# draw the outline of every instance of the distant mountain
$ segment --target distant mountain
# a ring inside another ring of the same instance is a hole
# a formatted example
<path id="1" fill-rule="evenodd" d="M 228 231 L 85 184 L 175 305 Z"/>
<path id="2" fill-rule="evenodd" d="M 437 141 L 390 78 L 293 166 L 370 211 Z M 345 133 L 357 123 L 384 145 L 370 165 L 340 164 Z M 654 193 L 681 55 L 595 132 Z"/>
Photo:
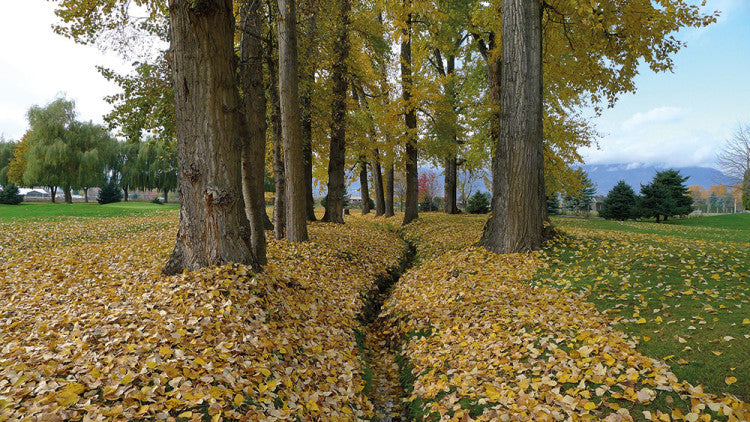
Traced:
<path id="1" fill-rule="evenodd" d="M 649 183 L 657 172 L 672 168 L 679 171 L 681 175 L 690 177 L 686 180 L 686 185 L 699 185 L 708 188 L 713 185 L 730 183 L 730 179 L 720 171 L 710 167 L 677 167 L 647 166 L 635 164 L 591 164 L 582 166 L 592 180 L 597 186 L 597 194 L 606 195 L 619 180 L 623 180 L 634 188 L 637 194 L 640 190 L 640 185 Z"/>

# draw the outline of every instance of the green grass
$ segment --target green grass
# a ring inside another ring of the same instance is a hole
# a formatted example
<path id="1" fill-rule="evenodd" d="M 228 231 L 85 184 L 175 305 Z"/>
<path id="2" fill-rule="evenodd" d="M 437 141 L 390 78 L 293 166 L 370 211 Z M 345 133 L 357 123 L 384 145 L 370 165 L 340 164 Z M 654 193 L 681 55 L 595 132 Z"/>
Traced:
<path id="1" fill-rule="evenodd" d="M 66 204 L 62 203 L 45 203 L 25 202 L 19 205 L 0 205 L 0 221 L 37 220 L 55 220 L 76 217 L 105 218 L 143 215 L 164 210 L 179 209 L 179 204 L 168 204 L 162 205 L 143 202 L 134 202 L 130 201 L 101 205 L 95 202 Z"/>
<path id="2" fill-rule="evenodd" d="M 536 278 L 537 283 L 553 284 L 584 292 L 588 300 L 619 322 L 615 325 L 639 341 L 638 349 L 646 355 L 667 361 L 678 378 L 706 386 L 706 390 L 718 394 L 731 393 L 746 401 L 750 399 L 750 324 L 742 324 L 750 315 L 750 214 L 736 214 L 671 221 L 667 224 L 559 218 L 553 222 L 570 236 L 545 248 L 553 264 Z M 728 386 L 724 379 L 731 376 L 738 378 L 736 383 Z"/>

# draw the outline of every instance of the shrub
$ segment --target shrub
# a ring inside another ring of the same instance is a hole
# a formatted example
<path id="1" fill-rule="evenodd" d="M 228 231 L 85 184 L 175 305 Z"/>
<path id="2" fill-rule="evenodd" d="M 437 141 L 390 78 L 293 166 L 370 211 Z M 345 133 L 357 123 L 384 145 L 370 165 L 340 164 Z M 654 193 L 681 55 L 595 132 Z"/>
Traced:
<path id="1" fill-rule="evenodd" d="M 609 191 L 600 209 L 599 214 L 602 218 L 619 220 L 623 221 L 629 219 L 637 218 L 636 212 L 637 198 L 633 189 L 623 179 Z"/>
<path id="2" fill-rule="evenodd" d="M 17 193 L 19 192 L 18 187 L 14 184 L 10 183 L 5 186 L 4 190 L 0 191 L 0 204 L 12 205 L 16 205 L 20 204 L 23 200 L 23 196 Z"/>
<path id="3" fill-rule="evenodd" d="M 150 202 L 154 204 L 163 205 L 163 201 L 158 197 L 154 197 Z"/>
<path id="4" fill-rule="evenodd" d="M 119 202 L 122 200 L 122 194 L 118 186 L 115 183 L 111 182 L 103 186 L 102 186 L 97 197 L 98 204 L 103 204 Z"/>
<path id="5" fill-rule="evenodd" d="M 477 192 L 469 198 L 466 209 L 467 212 L 473 214 L 484 214 L 489 212 L 490 208 L 490 198 L 488 193 Z"/>

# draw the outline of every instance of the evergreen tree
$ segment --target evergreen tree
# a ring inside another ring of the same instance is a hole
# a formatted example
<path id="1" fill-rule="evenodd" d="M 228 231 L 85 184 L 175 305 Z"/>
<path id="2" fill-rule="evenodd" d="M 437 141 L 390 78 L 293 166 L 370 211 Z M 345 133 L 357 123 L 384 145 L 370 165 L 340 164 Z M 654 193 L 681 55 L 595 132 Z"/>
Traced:
<path id="1" fill-rule="evenodd" d="M 122 200 L 122 194 L 120 188 L 113 182 L 111 182 L 103 186 L 102 186 L 97 197 L 98 204 L 106 204 L 110 203 L 119 202 Z"/>
<path id="2" fill-rule="evenodd" d="M 655 217 L 657 223 L 661 221 L 661 216 L 666 221 L 669 217 L 679 215 L 686 215 L 692 212 L 692 207 L 693 199 L 688 194 L 688 189 L 684 182 L 689 178 L 680 175 L 678 171 L 670 169 L 662 172 L 658 172 L 650 184 L 641 187 L 641 194 L 643 195 L 638 206 L 640 215 L 644 217 Z"/>
<path id="3" fill-rule="evenodd" d="M 606 219 L 614 219 L 622 221 L 636 217 L 637 196 L 631 186 L 627 184 L 624 180 L 620 180 L 607 195 L 602 205 L 599 215 Z"/>
<path id="4" fill-rule="evenodd" d="M 10 183 L 5 185 L 3 190 L 0 193 L 0 204 L 12 205 L 16 205 L 20 204 L 23 200 L 23 196 L 17 193 L 19 192 L 18 187 L 14 184 Z"/>
<path id="5" fill-rule="evenodd" d="M 477 192 L 469 198 L 466 209 L 467 212 L 473 214 L 484 214 L 489 212 L 490 208 L 490 203 L 489 194 L 481 192 Z"/>
<path id="6" fill-rule="evenodd" d="M 563 206 L 565 210 L 572 211 L 575 213 L 588 213 L 590 209 L 593 198 L 596 193 L 596 187 L 587 174 L 582 168 L 575 169 L 575 177 L 578 181 L 580 185 L 580 189 L 575 193 L 567 195 L 563 198 Z"/>

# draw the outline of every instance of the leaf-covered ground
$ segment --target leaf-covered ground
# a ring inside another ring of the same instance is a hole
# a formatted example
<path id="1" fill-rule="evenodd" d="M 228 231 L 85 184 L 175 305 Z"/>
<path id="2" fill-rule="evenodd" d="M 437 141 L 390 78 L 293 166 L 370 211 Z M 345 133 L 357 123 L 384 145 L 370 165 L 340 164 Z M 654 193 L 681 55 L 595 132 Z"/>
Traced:
<path id="1" fill-rule="evenodd" d="M 705 374 L 689 381 L 673 372 L 677 354 L 690 352 L 680 340 L 651 335 L 650 343 L 641 335 L 627 335 L 631 328 L 651 324 L 661 315 L 661 324 L 670 328 L 662 333 L 671 337 L 670 316 L 676 307 L 701 305 L 697 320 L 673 320 L 692 332 L 715 330 L 712 335 L 746 356 L 747 312 L 747 244 L 721 244 L 713 248 L 682 236 L 657 236 L 613 230 L 598 230 L 557 221 L 564 234 L 541 253 L 499 256 L 471 246 L 480 236 L 483 218 L 427 214 L 403 230 L 403 235 L 417 246 L 420 265 L 403 276 L 380 316 L 391 321 L 390 337 L 402 340 L 402 372 L 411 391 L 407 399 L 414 417 L 447 420 L 689 420 L 748 420 L 750 407 L 737 396 L 733 386 L 748 377 L 746 359 L 737 359 L 729 367 L 717 361 L 717 366 L 737 374 L 721 377 L 724 385 L 710 385 L 705 391 L 698 381 L 717 378 Z M 672 356 L 650 355 L 643 344 L 665 342 L 678 349 Z M 665 289 L 665 273 L 680 270 L 687 287 Z M 700 347 L 699 357 L 710 365 L 717 356 Z M 713 318 L 726 317 L 725 324 L 718 328 Z M 602 312 L 609 307 L 616 309 L 614 314 Z M 679 226 L 678 231 L 694 229 Z"/>
<path id="2" fill-rule="evenodd" d="M 354 420 L 372 416 L 374 407 L 362 392 L 365 382 L 355 333 L 366 293 L 388 269 L 396 267 L 406 248 L 397 236 L 364 222 L 351 221 L 344 226 L 318 223 L 310 226 L 312 242 L 298 245 L 269 241 L 269 264 L 263 274 L 253 275 L 243 266 L 230 266 L 166 277 L 158 274 L 173 245 L 177 219 L 174 212 L 154 216 L 100 219 L 72 218 L 50 221 L 0 223 L 0 420 L 128 420 L 135 419 L 168 420 L 238 419 L 243 420 Z"/>

